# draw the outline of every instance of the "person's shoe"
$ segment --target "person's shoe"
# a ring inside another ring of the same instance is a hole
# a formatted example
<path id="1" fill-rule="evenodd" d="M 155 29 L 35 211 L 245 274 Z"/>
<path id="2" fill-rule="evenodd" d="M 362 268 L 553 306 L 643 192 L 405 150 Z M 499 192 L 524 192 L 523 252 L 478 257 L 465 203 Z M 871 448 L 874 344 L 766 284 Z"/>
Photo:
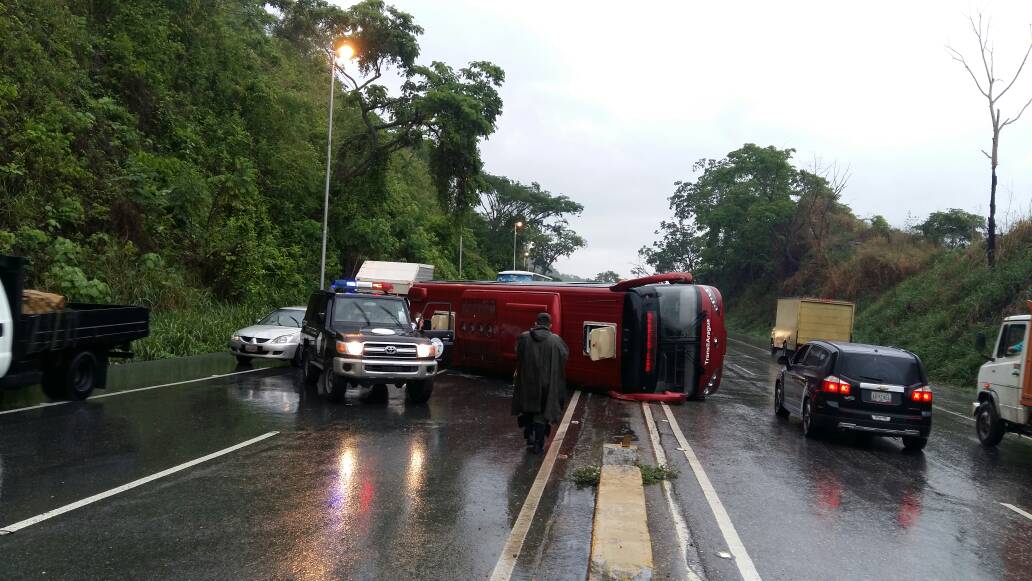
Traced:
<path id="1" fill-rule="evenodd" d="M 543 452 L 548 427 L 546 424 L 534 423 L 533 426 L 533 453 L 539 453 Z"/>

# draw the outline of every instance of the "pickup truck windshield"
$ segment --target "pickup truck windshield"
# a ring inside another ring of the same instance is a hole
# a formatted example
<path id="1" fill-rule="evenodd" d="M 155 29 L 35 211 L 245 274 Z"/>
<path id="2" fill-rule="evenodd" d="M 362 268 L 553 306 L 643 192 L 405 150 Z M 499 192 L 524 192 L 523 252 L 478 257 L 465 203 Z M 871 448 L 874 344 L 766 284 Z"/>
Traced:
<path id="1" fill-rule="evenodd" d="M 333 314 L 333 323 L 338 324 L 372 327 L 410 328 L 408 312 L 405 302 L 401 299 L 387 298 L 374 298 L 358 295 L 345 295 L 338 297 L 335 303 Z"/>
<path id="2" fill-rule="evenodd" d="M 924 375 L 918 363 L 914 358 L 910 357 L 864 353 L 844 353 L 839 356 L 838 370 L 840 374 L 857 381 L 894 385 L 910 386 L 925 383 Z"/>

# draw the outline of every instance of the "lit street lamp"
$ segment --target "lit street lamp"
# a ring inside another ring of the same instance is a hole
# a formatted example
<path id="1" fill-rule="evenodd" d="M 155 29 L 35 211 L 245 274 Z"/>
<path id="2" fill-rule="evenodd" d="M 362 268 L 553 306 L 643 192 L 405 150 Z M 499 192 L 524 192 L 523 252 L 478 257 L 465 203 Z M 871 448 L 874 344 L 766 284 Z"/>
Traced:
<path id="1" fill-rule="evenodd" d="M 517 269 L 516 268 L 517 244 L 517 230 L 524 225 L 522 221 L 518 221 L 514 224 L 513 259 L 513 270 Z"/>
<path id="2" fill-rule="evenodd" d="M 324 206 L 320 274 L 320 288 L 325 288 L 325 277 L 326 255 L 328 223 L 328 214 L 332 145 L 333 117 L 334 91 L 335 74 L 338 59 L 343 60 L 351 59 L 355 54 L 355 49 L 342 37 L 333 43 L 330 72 L 330 88 L 328 126 L 327 159 L 325 181 Z"/>

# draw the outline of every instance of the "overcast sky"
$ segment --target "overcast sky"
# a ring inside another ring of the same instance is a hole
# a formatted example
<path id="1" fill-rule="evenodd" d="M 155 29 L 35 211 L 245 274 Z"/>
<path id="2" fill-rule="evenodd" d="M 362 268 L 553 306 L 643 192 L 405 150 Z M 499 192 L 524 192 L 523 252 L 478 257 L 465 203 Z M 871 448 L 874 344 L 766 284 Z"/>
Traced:
<path id="1" fill-rule="evenodd" d="M 881 213 L 895 226 L 922 219 L 931 211 L 953 207 L 984 214 L 988 207 L 989 166 L 980 149 L 989 149 L 991 134 L 987 105 L 961 66 L 953 62 L 945 48 L 948 43 L 977 59 L 977 48 L 965 17 L 981 9 L 992 21 L 999 77 L 1012 75 L 1030 38 L 1032 2 L 878 1 L 856 2 L 596 2 L 394 0 L 393 4 L 412 14 L 424 28 L 421 61 L 441 60 L 458 67 L 470 60 L 490 60 L 505 69 L 504 110 L 497 132 L 482 147 L 487 170 L 569 196 L 585 205 L 584 214 L 571 223 L 588 241 L 588 246 L 556 264 L 560 271 L 588 277 L 608 268 L 628 276 L 639 248 L 655 239 L 653 232 L 666 214 L 674 180 L 692 180 L 691 165 L 698 158 L 718 158 L 748 142 L 796 149 L 796 166 L 809 167 L 815 158 L 849 168 L 851 176 L 843 198 L 861 218 Z M 1032 106 L 1021 120 L 1002 134 L 998 217 L 1032 214 Z M 1012 114 L 1032 95 L 1032 61 L 1020 82 L 1000 101 L 1005 115 Z"/>

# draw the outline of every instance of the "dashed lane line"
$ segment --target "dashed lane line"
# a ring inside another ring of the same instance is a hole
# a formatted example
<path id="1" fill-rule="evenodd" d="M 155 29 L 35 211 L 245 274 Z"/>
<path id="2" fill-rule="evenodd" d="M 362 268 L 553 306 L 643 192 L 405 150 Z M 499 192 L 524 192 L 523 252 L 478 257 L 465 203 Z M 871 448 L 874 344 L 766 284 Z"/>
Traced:
<path id="1" fill-rule="evenodd" d="M 580 396 L 581 391 L 575 391 L 541 465 L 508 538 L 490 577 L 491 581 L 508 581 L 511 577 L 533 520 L 545 487 L 549 478 L 568 429 Z"/>
<path id="2" fill-rule="evenodd" d="M 223 374 L 214 374 L 206 377 L 139 388 L 114 392 L 91 396 L 87 401 L 89 401 L 161 388 L 205 381 L 236 375 L 250 373 L 270 369 L 266 367 L 259 368 Z M 57 401 L 55 402 L 47 402 L 29 406 L 8 410 L 0 411 L 0 415 L 16 413 L 72 403 L 72 401 Z"/>
<path id="3" fill-rule="evenodd" d="M 677 440 L 701 488 L 715 518 L 731 554 L 744 581 L 760 581 L 761 579 L 724 506 L 695 453 L 688 443 L 671 410 L 666 404 L 660 403 Z"/>
<path id="4" fill-rule="evenodd" d="M 753 378 L 757 377 L 757 374 L 745 368 L 730 362 L 726 362 L 725 365 L 739 374 L 744 376 L 748 378 Z"/>
<path id="5" fill-rule="evenodd" d="M 1032 514 L 1014 505 L 1002 502 L 998 504 L 1000 504 L 1005 507 L 1030 520 L 1032 520 Z"/>
<path id="6" fill-rule="evenodd" d="M 682 560 L 689 581 L 702 581 L 689 564 L 687 558 L 690 542 L 690 532 L 684 519 L 673 498 L 672 485 L 665 479 L 661 481 L 669 512 L 672 518 Z M 657 464 L 661 466 L 668 465 L 664 450 L 660 441 L 660 437 L 654 420 L 650 404 L 642 402 L 642 408 Z"/>
<path id="7" fill-rule="evenodd" d="M 945 408 L 937 405 L 933 405 L 933 409 L 959 417 L 967 421 L 974 422 L 974 418 L 965 415 Z"/>
<path id="8" fill-rule="evenodd" d="M 761 352 L 767 354 L 769 353 L 768 350 L 761 348 L 746 342 L 728 337 L 728 341 L 734 342 Z"/>
<path id="9" fill-rule="evenodd" d="M 280 433 L 273 431 L 185 463 L 173 467 L 98 494 L 88 497 L 27 519 L 0 528 L 0 534 L 9 534 L 49 519 L 140 486 L 194 466 L 264 440 Z"/>

